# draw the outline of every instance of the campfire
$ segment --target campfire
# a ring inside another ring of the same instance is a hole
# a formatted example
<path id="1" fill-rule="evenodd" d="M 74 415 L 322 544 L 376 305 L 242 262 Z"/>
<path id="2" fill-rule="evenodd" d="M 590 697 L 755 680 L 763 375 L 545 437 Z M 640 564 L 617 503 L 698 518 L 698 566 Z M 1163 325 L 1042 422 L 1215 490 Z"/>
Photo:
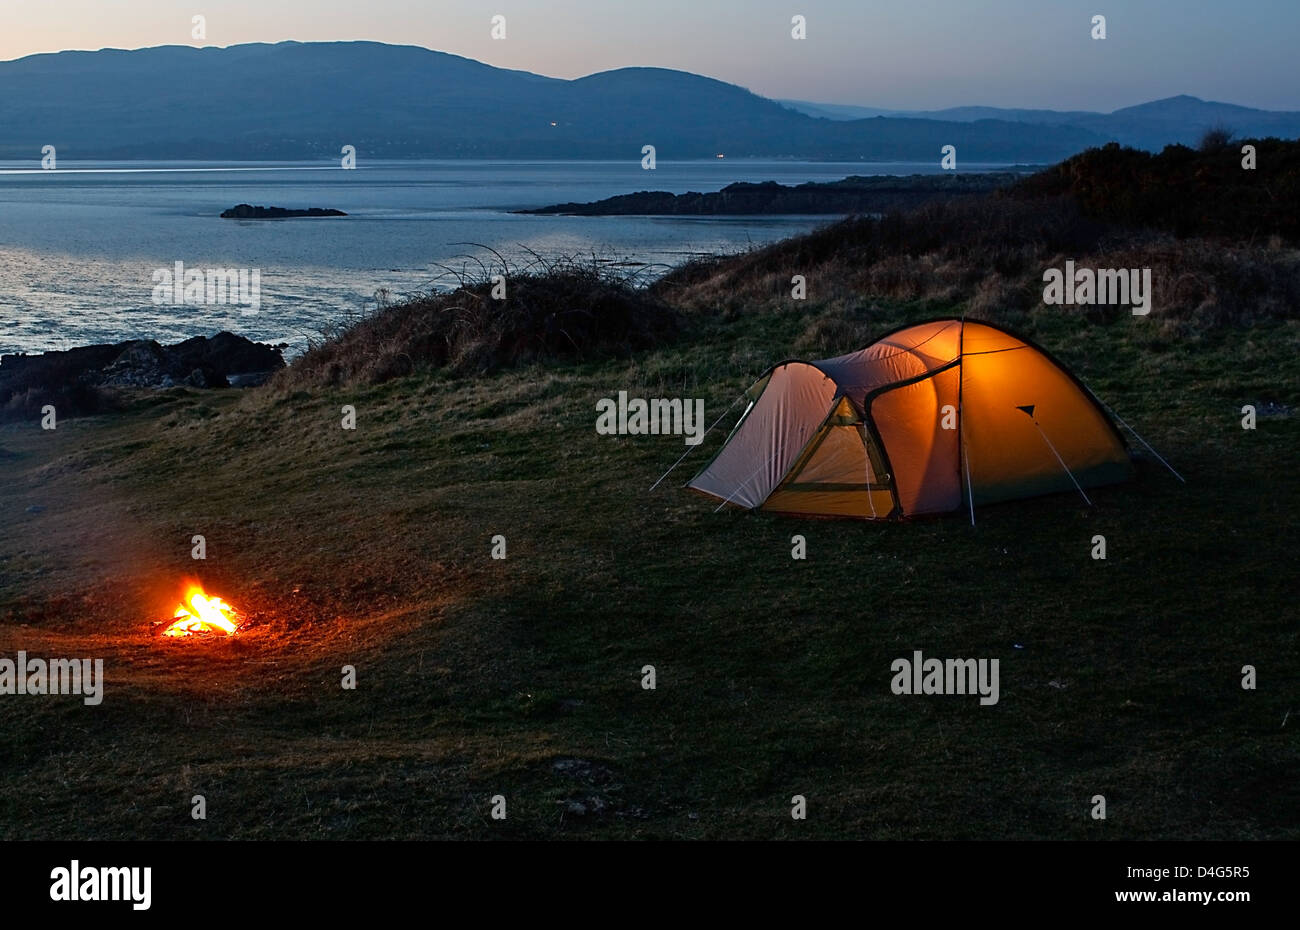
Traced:
<path id="1" fill-rule="evenodd" d="M 198 634 L 233 635 L 238 629 L 237 618 L 239 613 L 221 598 L 208 595 L 197 584 L 189 587 L 182 601 L 173 613 L 174 621 L 161 634 L 170 637 L 180 637 Z"/>

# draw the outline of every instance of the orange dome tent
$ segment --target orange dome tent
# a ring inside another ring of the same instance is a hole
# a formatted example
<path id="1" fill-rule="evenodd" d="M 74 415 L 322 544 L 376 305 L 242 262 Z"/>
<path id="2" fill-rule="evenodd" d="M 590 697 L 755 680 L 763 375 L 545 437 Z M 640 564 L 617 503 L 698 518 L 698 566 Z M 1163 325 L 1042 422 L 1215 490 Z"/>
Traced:
<path id="1" fill-rule="evenodd" d="M 896 329 L 859 352 L 817 362 L 787 361 L 772 368 L 745 393 L 750 403 L 721 450 L 687 486 L 728 504 L 776 512 L 885 519 L 951 511 L 980 504 L 1115 483 L 1132 476 L 1129 448 L 1098 400 L 1043 349 L 1003 328 L 981 321 L 941 319 Z"/>

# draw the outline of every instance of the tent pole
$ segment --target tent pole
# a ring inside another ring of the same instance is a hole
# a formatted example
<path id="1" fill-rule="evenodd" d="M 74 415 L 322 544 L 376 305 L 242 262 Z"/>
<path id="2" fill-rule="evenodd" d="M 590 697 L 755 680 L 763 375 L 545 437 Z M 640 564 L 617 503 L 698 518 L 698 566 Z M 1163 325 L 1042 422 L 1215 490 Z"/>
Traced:
<path id="1" fill-rule="evenodd" d="M 874 491 L 872 487 L 874 483 L 872 479 L 875 477 L 872 472 L 871 458 L 867 451 L 864 440 L 865 473 L 866 477 L 867 493 L 869 505 L 871 509 L 872 519 L 879 519 L 874 503 Z M 859 429 L 860 439 L 862 438 L 861 433 L 861 429 Z"/>
<path id="2" fill-rule="evenodd" d="M 964 329 L 965 311 L 963 310 L 959 335 L 958 390 L 958 437 L 961 454 L 964 465 L 968 496 L 971 525 L 976 526 L 973 502 L 973 486 L 971 481 L 963 412 L 964 362 Z"/>
<path id="3" fill-rule="evenodd" d="M 703 444 L 704 439 L 735 406 L 741 398 L 745 397 L 748 393 L 748 389 L 740 394 L 724 412 L 705 432 L 701 437 L 699 443 L 689 447 L 683 455 L 648 489 L 652 492 L 694 449 Z"/>
<path id="4" fill-rule="evenodd" d="M 965 466 L 966 480 L 970 513 L 971 526 L 975 526 L 975 514 L 973 504 L 973 487 L 971 482 L 969 464 L 969 459 L 965 444 L 963 441 L 962 450 L 962 455 Z"/>

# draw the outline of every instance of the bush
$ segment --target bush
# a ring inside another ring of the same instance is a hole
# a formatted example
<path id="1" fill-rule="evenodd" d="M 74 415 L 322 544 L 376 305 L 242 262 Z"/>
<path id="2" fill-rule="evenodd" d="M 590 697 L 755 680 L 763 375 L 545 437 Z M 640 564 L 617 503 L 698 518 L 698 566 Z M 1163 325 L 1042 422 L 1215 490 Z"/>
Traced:
<path id="1" fill-rule="evenodd" d="M 1173 144 L 1156 155 L 1113 143 L 1086 151 L 1026 179 L 1003 193 L 1008 199 L 1037 200 L 1047 197 L 1070 197 L 1086 215 L 1109 222 L 1170 232 L 1178 236 L 1255 237 L 1281 236 L 1300 243 L 1300 212 L 1294 208 L 1300 200 L 1300 142 L 1274 139 L 1244 140 L 1256 148 L 1256 169 L 1244 170 L 1240 146 L 1230 145 L 1230 131 L 1218 127 L 1207 132 L 1199 151 Z"/>
<path id="2" fill-rule="evenodd" d="M 457 289 L 386 306 L 326 337 L 277 376 L 276 382 L 285 386 L 311 383 L 335 385 L 357 381 L 377 383 L 421 370 L 440 369 L 456 374 L 479 374 L 526 364 L 622 355 L 660 345 L 674 338 L 679 328 L 674 312 L 630 279 L 602 267 L 565 260 L 505 275 L 506 298 L 494 300 L 492 277 L 499 270 L 483 266 L 481 274 L 472 278 L 460 274 Z"/>

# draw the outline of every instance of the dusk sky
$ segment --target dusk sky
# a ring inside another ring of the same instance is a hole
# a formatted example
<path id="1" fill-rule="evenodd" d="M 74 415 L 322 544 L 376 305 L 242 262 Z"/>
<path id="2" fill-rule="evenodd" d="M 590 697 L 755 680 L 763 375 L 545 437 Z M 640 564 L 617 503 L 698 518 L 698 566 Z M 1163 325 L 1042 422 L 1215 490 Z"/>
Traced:
<path id="1" fill-rule="evenodd" d="M 1300 4 L 1294 0 L 985 0 L 625 0 L 442 2 L 423 0 L 71 0 L 28 4 L 7 0 L 0 16 L 0 60 L 65 49 L 132 48 L 172 44 L 223 46 L 251 42 L 365 39 L 421 46 L 471 57 L 493 65 L 567 78 L 633 65 L 683 69 L 737 83 L 765 96 L 904 109 L 980 105 L 1105 110 L 1179 94 L 1269 109 L 1300 110 L 1294 46 L 1300 34 Z M 497 13 L 507 17 L 507 40 L 490 39 L 490 19 Z M 807 17 L 807 40 L 791 40 L 791 17 L 797 13 Z M 1106 15 L 1107 39 L 1099 42 L 1089 37 L 1094 14 Z M 207 41 L 191 40 L 191 16 L 206 16 Z"/>

